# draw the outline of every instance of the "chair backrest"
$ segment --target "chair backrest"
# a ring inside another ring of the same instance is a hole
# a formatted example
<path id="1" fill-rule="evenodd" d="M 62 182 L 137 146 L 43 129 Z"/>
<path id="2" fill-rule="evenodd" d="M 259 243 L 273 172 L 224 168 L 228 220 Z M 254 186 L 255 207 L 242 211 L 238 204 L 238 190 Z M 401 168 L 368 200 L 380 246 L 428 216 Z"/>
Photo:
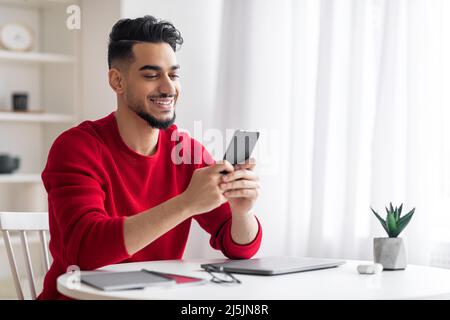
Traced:
<path id="1" fill-rule="evenodd" d="M 2 231 L 8 258 L 18 298 L 19 300 L 24 300 L 24 295 L 20 281 L 19 274 L 11 240 L 11 232 L 18 232 L 20 235 L 20 240 L 25 261 L 28 282 L 30 287 L 31 295 L 31 299 L 36 299 L 36 294 L 35 281 L 31 259 L 27 234 L 28 231 L 38 231 L 44 257 L 45 271 L 48 271 L 49 267 L 49 256 L 46 232 L 49 230 L 48 216 L 48 212 L 0 212 L 0 230 Z"/>

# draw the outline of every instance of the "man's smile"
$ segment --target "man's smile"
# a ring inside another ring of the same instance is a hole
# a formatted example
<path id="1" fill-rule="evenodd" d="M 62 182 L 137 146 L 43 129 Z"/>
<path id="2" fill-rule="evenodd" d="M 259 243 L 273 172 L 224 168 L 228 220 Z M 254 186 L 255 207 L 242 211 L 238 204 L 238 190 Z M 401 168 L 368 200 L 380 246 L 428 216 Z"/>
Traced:
<path id="1" fill-rule="evenodd" d="M 160 109 L 165 110 L 171 110 L 174 105 L 175 98 L 150 98 L 149 100 Z"/>

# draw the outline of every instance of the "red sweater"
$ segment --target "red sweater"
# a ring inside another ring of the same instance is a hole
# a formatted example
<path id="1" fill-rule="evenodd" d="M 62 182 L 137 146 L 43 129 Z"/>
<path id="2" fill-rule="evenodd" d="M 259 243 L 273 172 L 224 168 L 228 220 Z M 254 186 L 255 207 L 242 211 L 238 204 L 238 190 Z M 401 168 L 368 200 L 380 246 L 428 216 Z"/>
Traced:
<path id="1" fill-rule="evenodd" d="M 45 277 L 43 290 L 38 299 L 51 299 L 64 298 L 56 289 L 56 278 L 66 272 L 68 266 L 77 265 L 82 270 L 92 270 L 111 264 L 141 261 L 173 259 L 181 259 L 185 249 L 192 218 L 186 220 L 132 256 L 127 253 L 124 242 L 123 226 L 125 217 L 139 213 L 155 206 L 183 192 L 188 185 L 194 170 L 207 165 L 212 159 L 201 144 L 186 134 L 179 133 L 175 125 L 165 130 L 160 130 L 156 153 L 151 156 L 143 156 L 130 149 L 123 141 L 119 133 L 114 113 L 96 121 L 87 121 L 62 133 L 55 141 L 50 150 L 47 163 L 42 175 L 42 179 L 48 194 L 48 204 L 51 239 L 49 246 L 54 261 Z M 254 241 L 247 245 L 239 245 L 231 239 L 231 212 L 228 202 L 210 212 L 194 216 L 199 225 L 211 235 L 210 245 L 232 259 L 251 258 L 259 248 L 262 236 L 261 225 Z M 183 143 L 190 143 L 192 158 L 201 159 L 201 164 L 174 164 L 171 159 L 172 148 L 180 142 L 170 140 L 173 133 L 178 133 Z"/>

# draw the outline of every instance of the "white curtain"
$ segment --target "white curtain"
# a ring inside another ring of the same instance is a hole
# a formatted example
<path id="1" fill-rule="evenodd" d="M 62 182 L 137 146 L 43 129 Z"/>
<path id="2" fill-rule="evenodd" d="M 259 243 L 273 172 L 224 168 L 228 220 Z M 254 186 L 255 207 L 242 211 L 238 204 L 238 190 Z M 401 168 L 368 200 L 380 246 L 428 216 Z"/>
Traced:
<path id="1" fill-rule="evenodd" d="M 444 91 L 449 69 L 442 54 L 448 47 L 442 40 L 449 41 L 450 35 L 445 25 L 450 18 L 448 0 L 228 0 L 223 2 L 222 28 L 218 76 L 216 126 L 220 128 L 259 128 L 262 134 L 256 155 L 262 188 L 256 209 L 264 228 L 264 238 L 260 255 L 287 255 L 372 259 L 372 237 L 384 236 L 384 231 L 370 210 L 370 205 L 385 217 L 384 207 L 391 202 L 397 206 L 404 202 L 404 212 L 416 206 L 416 213 L 403 233 L 411 263 L 428 264 L 434 241 L 433 236 L 445 223 L 448 193 L 445 157 L 449 139 L 445 136 L 447 113 L 444 107 L 450 100 Z"/>

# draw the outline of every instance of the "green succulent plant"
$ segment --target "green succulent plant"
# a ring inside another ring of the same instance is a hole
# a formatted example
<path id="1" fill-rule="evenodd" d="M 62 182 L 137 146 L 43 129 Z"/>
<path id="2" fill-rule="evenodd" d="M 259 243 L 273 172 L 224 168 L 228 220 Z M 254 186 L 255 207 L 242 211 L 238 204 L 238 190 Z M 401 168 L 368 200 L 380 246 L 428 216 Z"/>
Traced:
<path id="1" fill-rule="evenodd" d="M 415 207 L 408 213 L 402 217 L 401 215 L 403 204 L 401 204 L 399 208 L 395 207 L 394 209 L 391 202 L 389 210 L 386 206 L 387 215 L 385 220 L 380 217 L 373 209 L 371 206 L 372 211 L 380 222 L 390 238 L 396 238 L 404 229 L 407 225 L 411 219 L 415 211 Z"/>

